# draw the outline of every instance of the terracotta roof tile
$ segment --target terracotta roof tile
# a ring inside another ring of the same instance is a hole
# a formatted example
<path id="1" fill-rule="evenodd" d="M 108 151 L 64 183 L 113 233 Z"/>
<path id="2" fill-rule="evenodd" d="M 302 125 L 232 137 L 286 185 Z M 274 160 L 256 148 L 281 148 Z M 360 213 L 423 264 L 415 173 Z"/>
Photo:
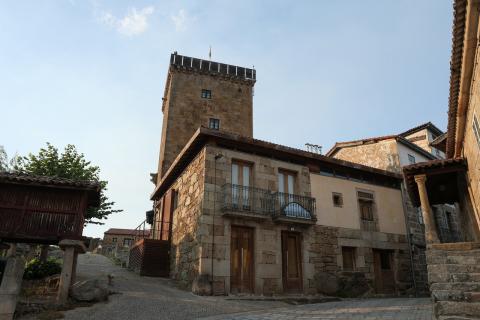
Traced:
<path id="1" fill-rule="evenodd" d="M 461 69 L 462 65 L 464 41 L 466 17 L 467 0 L 455 0 L 453 6 L 454 10 L 454 14 L 452 32 L 452 49 L 450 65 L 451 74 L 450 75 L 450 84 L 448 118 L 447 141 L 446 152 L 448 157 L 453 157 L 455 146 L 456 124 L 456 119 L 458 100 L 460 88 Z"/>

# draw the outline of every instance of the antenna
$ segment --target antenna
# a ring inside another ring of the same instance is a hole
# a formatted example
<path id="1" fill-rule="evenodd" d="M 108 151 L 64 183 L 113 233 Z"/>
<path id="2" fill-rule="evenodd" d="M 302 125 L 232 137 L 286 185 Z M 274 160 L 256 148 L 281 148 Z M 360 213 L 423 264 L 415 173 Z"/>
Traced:
<path id="1" fill-rule="evenodd" d="M 209 47 L 209 60 L 211 60 L 212 50 L 211 44 Z"/>
<path id="2" fill-rule="evenodd" d="M 308 152 L 319 154 L 322 154 L 322 146 L 314 144 L 306 143 L 305 145 Z"/>

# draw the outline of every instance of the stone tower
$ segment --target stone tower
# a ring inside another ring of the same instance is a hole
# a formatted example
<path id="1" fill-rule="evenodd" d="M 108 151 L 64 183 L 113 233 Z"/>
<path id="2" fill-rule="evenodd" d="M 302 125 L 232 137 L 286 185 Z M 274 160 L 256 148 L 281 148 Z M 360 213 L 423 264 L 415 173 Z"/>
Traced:
<path id="1" fill-rule="evenodd" d="M 163 121 L 157 182 L 160 182 L 161 178 L 169 168 L 177 156 L 198 128 L 202 126 L 250 137 L 253 135 L 253 89 L 256 79 L 256 70 L 215 62 L 180 55 L 176 53 L 171 54 L 169 68 L 162 105 Z"/>

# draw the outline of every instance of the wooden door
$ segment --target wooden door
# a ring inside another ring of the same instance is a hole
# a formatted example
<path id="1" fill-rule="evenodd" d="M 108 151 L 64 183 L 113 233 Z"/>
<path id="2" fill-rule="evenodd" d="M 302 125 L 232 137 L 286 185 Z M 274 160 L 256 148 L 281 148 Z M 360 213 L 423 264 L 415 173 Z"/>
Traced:
<path id="1" fill-rule="evenodd" d="M 376 293 L 391 294 L 395 293 L 395 284 L 393 264 L 393 258 L 392 251 L 384 250 L 373 250 L 374 258 L 375 285 Z"/>
<path id="2" fill-rule="evenodd" d="M 169 190 L 163 198 L 162 215 L 160 235 L 160 240 L 170 241 L 171 239 L 172 226 L 173 218 L 174 205 L 173 204 L 175 190 Z"/>
<path id="3" fill-rule="evenodd" d="M 282 273 L 284 292 L 293 293 L 302 292 L 303 285 L 301 255 L 301 235 L 298 233 L 283 231 L 282 234 Z"/>
<path id="4" fill-rule="evenodd" d="M 254 257 L 253 236 L 253 229 L 251 228 L 231 226 L 231 249 L 230 253 L 231 265 L 230 273 L 231 283 L 231 293 L 253 293 L 254 274 L 253 255 Z"/>

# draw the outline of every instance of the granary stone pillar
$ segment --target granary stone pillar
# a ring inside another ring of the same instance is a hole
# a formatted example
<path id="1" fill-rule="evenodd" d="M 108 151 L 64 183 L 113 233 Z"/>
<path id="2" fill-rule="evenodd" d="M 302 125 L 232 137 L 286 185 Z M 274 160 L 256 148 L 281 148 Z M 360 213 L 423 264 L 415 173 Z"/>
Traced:
<path id="1" fill-rule="evenodd" d="M 0 320 L 12 320 L 16 308 L 17 298 L 20 292 L 25 265 L 25 261 L 22 257 L 18 257 L 14 255 L 8 257 L 7 260 L 3 276 L 1 280 L 0 291 Z"/>
<path id="2" fill-rule="evenodd" d="M 86 247 L 82 241 L 74 240 L 62 240 L 59 244 L 60 248 L 64 251 L 62 269 L 60 277 L 59 287 L 57 297 L 57 302 L 61 304 L 67 302 L 70 288 L 72 283 L 75 279 L 76 269 L 76 262 L 78 253 L 86 253 Z"/>
<path id="3" fill-rule="evenodd" d="M 432 210 L 429 202 L 428 195 L 426 187 L 426 174 L 416 175 L 414 178 L 417 185 L 419 194 L 424 221 L 425 227 L 425 235 L 427 244 L 436 243 L 440 242 L 438 236 Z"/>
<path id="4" fill-rule="evenodd" d="M 15 256 L 16 254 L 17 245 L 16 243 L 12 243 L 8 245 L 10 246 L 9 247 L 7 251 L 6 257 Z"/>

